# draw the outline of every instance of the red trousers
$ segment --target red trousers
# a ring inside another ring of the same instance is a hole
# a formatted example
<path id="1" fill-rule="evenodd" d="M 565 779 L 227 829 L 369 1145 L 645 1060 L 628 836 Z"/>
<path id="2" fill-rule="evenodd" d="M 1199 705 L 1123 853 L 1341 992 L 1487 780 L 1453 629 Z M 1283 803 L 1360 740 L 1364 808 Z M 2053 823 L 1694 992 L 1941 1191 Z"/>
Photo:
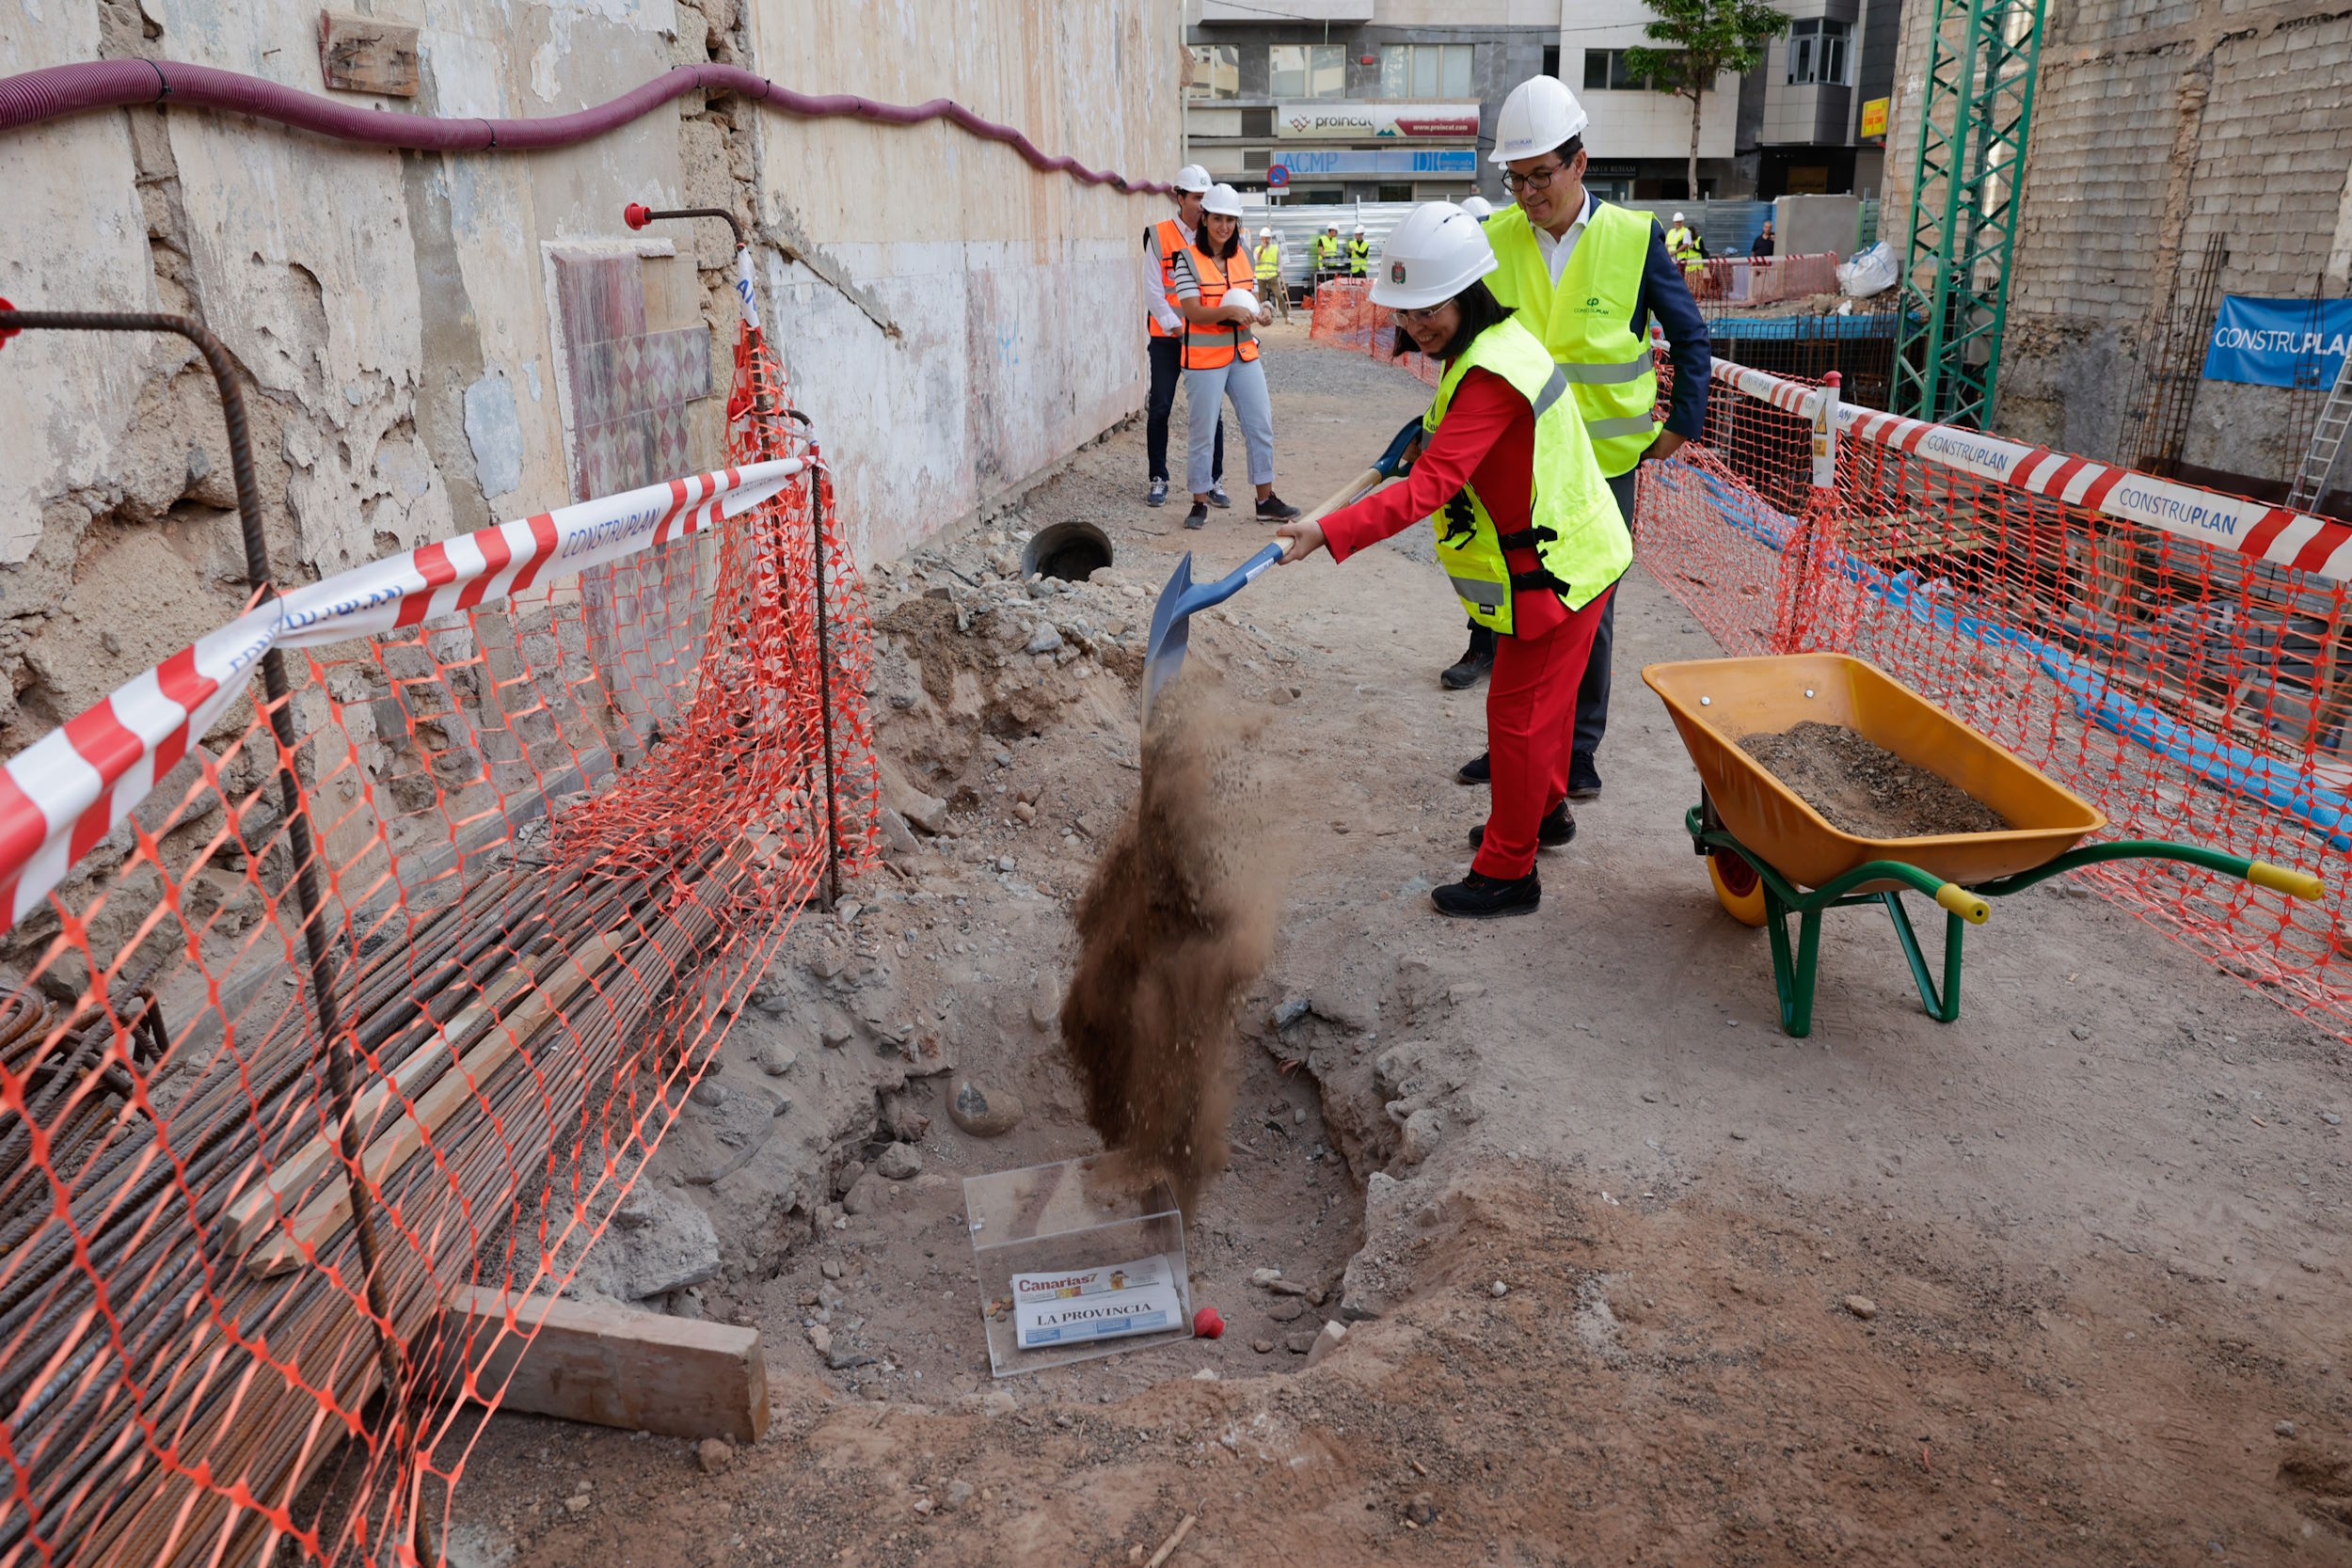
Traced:
<path id="1" fill-rule="evenodd" d="M 1565 800 L 1573 740 L 1577 696 L 1599 621 L 1613 587 L 1539 637 L 1498 636 L 1486 702 L 1491 777 L 1490 814 L 1472 870 L 1494 879 L 1517 879 L 1534 869 L 1540 819 Z"/>

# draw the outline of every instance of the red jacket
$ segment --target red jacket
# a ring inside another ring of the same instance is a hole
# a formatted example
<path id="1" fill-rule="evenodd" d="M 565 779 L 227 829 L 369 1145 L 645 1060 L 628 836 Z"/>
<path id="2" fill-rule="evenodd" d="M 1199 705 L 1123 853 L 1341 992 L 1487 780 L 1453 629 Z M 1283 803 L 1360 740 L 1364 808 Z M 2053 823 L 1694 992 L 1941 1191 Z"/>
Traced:
<path id="1" fill-rule="evenodd" d="M 1405 479 L 1321 519 L 1326 540 L 1334 559 L 1342 561 L 1371 544 L 1391 537 L 1442 509 L 1466 483 L 1474 487 L 1502 533 L 1530 529 L 1534 415 L 1527 400 L 1500 376 L 1474 367 L 1459 382 L 1440 424 Z M 1514 635 L 1538 638 L 1566 621 L 1567 611 L 1551 590 L 1527 589 L 1515 593 Z M 1513 573 L 1533 573 L 1541 565 L 1534 549 L 1506 549 L 1506 560 Z"/>

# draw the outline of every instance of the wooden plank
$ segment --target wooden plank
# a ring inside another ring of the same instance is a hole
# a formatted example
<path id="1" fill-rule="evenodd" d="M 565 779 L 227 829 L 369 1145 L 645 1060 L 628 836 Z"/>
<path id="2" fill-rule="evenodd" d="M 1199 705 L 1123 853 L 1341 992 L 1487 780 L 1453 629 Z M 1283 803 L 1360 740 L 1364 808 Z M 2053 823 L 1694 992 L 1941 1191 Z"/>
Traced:
<path id="1" fill-rule="evenodd" d="M 421 87 L 418 28 L 344 13 L 322 11 L 320 21 L 320 55 L 325 86 L 331 90 L 406 97 L 418 96 Z"/>
<path id="2" fill-rule="evenodd" d="M 535 1297 L 469 1286 L 453 1291 L 444 1308 L 453 1321 L 451 1341 L 465 1347 L 475 1388 L 497 1398 L 500 1409 L 675 1436 L 754 1442 L 766 1432 L 770 1418 L 764 1357 L 757 1328 L 677 1318 L 610 1305 Z"/>
<path id="3" fill-rule="evenodd" d="M 534 990 L 515 1011 L 492 1026 L 485 1039 L 466 1055 L 455 1072 L 444 1073 L 401 1119 L 399 1125 L 370 1146 L 360 1162 L 365 1180 L 375 1189 L 427 1143 L 434 1132 L 528 1039 L 558 1014 L 582 986 L 622 949 L 622 929 L 593 938 L 546 984 Z M 249 1255 L 246 1267 L 256 1277 L 265 1278 L 290 1271 L 351 1218 L 348 1180 L 339 1179 L 297 1216 L 291 1238 L 280 1231 L 274 1242 Z"/>

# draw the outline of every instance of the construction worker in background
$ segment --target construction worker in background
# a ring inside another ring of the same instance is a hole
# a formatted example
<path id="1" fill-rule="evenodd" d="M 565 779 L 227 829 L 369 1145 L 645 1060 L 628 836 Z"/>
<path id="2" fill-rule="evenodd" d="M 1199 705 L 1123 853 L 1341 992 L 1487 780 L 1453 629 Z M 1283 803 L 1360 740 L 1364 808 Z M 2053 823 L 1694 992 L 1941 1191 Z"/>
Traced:
<path id="1" fill-rule="evenodd" d="M 1774 256 L 1776 248 L 1776 238 L 1772 220 L 1767 218 L 1762 225 L 1761 230 L 1752 245 L 1751 254 L 1754 259 L 1769 259 Z"/>
<path id="2" fill-rule="evenodd" d="M 1636 468 L 1645 459 L 1665 459 L 1704 427 L 1711 357 L 1708 327 L 1655 220 L 1597 199 L 1584 188 L 1586 114 L 1559 78 L 1540 75 L 1516 87 L 1500 111 L 1492 161 L 1503 165 L 1518 205 L 1496 214 L 1484 228 L 1500 265 L 1487 286 L 1546 346 L 1563 370 L 1629 533 L 1635 532 Z M 1613 612 L 1605 602 L 1578 694 L 1566 793 L 1570 800 L 1590 800 L 1601 792 L 1595 758 L 1605 730 L 1611 684 Z M 1671 408 L 1661 431 L 1654 418 L 1658 384 L 1647 334 L 1653 318 L 1662 330 L 1674 373 Z M 1462 665 L 1447 672 L 1448 686 L 1468 687 L 1495 659 L 1490 636 L 1473 617 L 1469 678 L 1455 678 Z M 1490 758 L 1481 755 L 1455 775 L 1464 784 L 1488 783 Z"/>
<path id="3" fill-rule="evenodd" d="M 1686 260 L 1696 245 L 1696 236 L 1682 212 L 1677 211 L 1673 216 L 1672 224 L 1665 231 L 1664 242 L 1668 251 L 1677 261 Z"/>
<path id="4" fill-rule="evenodd" d="M 1681 264 L 1687 286 L 1695 297 L 1699 293 L 1705 270 L 1705 246 L 1703 239 L 1689 226 L 1683 214 L 1678 212 L 1675 215 L 1675 226 L 1665 236 L 1666 248 Z"/>
<path id="5" fill-rule="evenodd" d="M 1371 250 L 1365 228 L 1359 225 L 1355 230 L 1347 248 L 1349 273 L 1351 277 L 1360 277 L 1367 276 L 1371 256 Z"/>
<path id="6" fill-rule="evenodd" d="M 1491 215 L 1494 210 L 1490 202 L 1481 196 L 1471 195 L 1460 204 L 1464 212 L 1483 223 Z"/>
<path id="7" fill-rule="evenodd" d="M 1262 302 L 1275 306 L 1283 321 L 1289 320 L 1287 291 L 1281 276 L 1281 255 L 1279 238 L 1271 227 L 1261 227 L 1255 257 L 1255 267 L 1258 283 L 1258 294 Z"/>
<path id="8" fill-rule="evenodd" d="M 1446 367 L 1422 427 L 1421 449 L 1404 481 L 1318 519 L 1296 519 L 1276 530 L 1287 564 L 1327 546 L 1339 561 L 1428 516 L 1438 531 L 1437 555 L 1471 619 L 1499 641 L 1486 706 L 1493 788 L 1486 824 L 1469 834 L 1477 855 L 1464 879 L 1433 889 L 1432 903 L 1448 917 L 1490 918 L 1532 912 L 1540 905 L 1537 848 L 1566 844 L 1576 828 L 1565 800 L 1574 714 L 1588 656 L 1618 579 L 1632 561 L 1630 540 L 1561 367 L 1534 334 L 1489 291 L 1499 263 L 1478 221 L 1449 202 L 1418 207 L 1385 240 L 1371 292 L 1374 303 L 1396 310 L 1400 351 L 1406 340 Z"/>
<path id="9" fill-rule="evenodd" d="M 1190 420 L 1189 474 L 1194 495 L 1185 528 L 1199 529 L 1206 525 L 1210 474 L 1210 426 L 1218 421 L 1224 401 L 1231 399 L 1247 442 L 1249 475 L 1256 488 L 1255 516 L 1263 521 L 1283 522 L 1300 514 L 1274 493 L 1274 439 L 1270 400 L 1254 328 L 1269 324 L 1272 309 L 1254 298 L 1255 269 L 1241 232 L 1242 203 L 1232 185 L 1216 183 L 1203 199 L 1201 221 L 1192 245 L 1179 256 L 1174 268 L 1179 309 L 1187 325 L 1183 350 Z"/>
<path id="10" fill-rule="evenodd" d="M 1337 224 L 1332 224 L 1314 241 L 1313 257 L 1314 282 L 1320 283 L 1325 277 L 1336 275 L 1341 245 Z"/>
<path id="11" fill-rule="evenodd" d="M 1148 506 L 1163 506 L 1168 492 L 1168 448 L 1169 420 L 1182 371 L 1185 319 L 1177 308 L 1175 264 L 1193 243 L 1203 201 L 1213 183 L 1202 166 L 1187 165 L 1174 176 L 1177 214 L 1143 231 L 1150 378 L 1147 409 Z M 1222 417 L 1216 429 L 1209 503 L 1225 509 L 1232 503 L 1222 485 Z"/>

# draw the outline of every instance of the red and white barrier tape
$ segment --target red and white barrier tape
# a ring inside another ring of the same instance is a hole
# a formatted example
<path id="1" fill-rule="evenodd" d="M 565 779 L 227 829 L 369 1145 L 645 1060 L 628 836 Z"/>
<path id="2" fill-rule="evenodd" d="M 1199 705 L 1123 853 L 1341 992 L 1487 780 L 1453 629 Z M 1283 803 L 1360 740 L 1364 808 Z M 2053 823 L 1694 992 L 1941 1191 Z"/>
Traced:
<path id="1" fill-rule="evenodd" d="M 2352 581 L 2352 525 L 1990 436 L 1841 404 L 1837 420 L 1842 436 L 1868 441 L 2122 522 L 2157 530 L 2336 581 Z M 1812 388 L 1717 358 L 1712 364 L 1713 378 L 1791 413 L 1805 414 Z"/>
<path id="2" fill-rule="evenodd" d="M 266 602 L 123 686 L 88 710 L 27 748 L 0 769 L 0 912 L 11 926 L 38 904 L 83 855 L 119 824 L 246 689 L 267 651 L 317 646 L 414 626 L 693 534 L 772 497 L 804 465 L 786 459 L 675 480 L 485 529 L 364 565 Z"/>

